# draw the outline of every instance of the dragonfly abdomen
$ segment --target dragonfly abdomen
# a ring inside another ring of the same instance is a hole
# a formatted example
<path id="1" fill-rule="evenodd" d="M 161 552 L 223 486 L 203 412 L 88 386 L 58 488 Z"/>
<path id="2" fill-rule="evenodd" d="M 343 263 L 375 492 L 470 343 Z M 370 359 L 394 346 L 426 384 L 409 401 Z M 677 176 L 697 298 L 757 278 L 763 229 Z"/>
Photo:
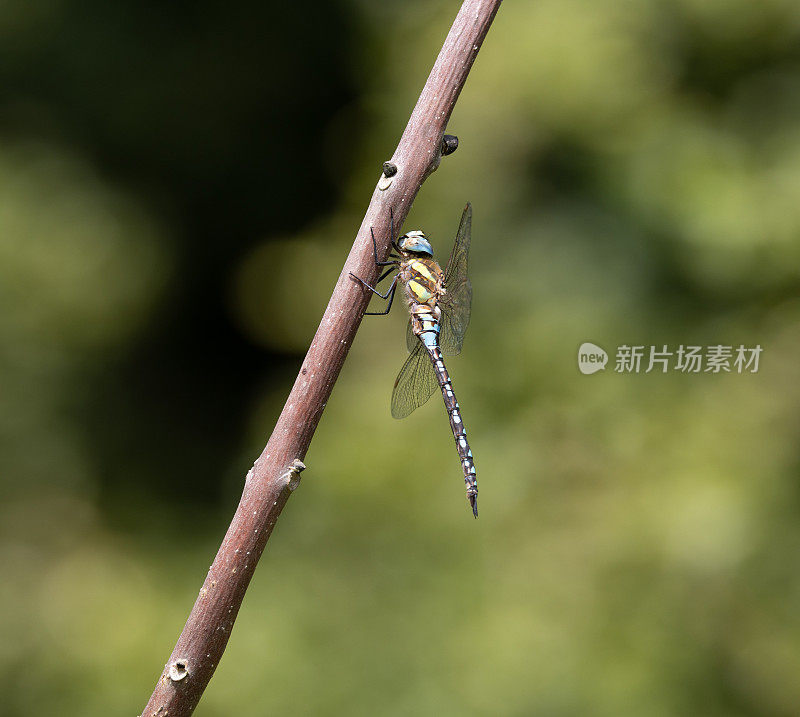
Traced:
<path id="1" fill-rule="evenodd" d="M 473 511 L 474 516 L 477 517 L 477 495 L 478 491 L 476 473 L 471 450 L 466 437 L 466 432 L 449 375 L 444 362 L 441 350 L 438 345 L 427 347 L 443 397 L 464 474 L 467 496 Z"/>

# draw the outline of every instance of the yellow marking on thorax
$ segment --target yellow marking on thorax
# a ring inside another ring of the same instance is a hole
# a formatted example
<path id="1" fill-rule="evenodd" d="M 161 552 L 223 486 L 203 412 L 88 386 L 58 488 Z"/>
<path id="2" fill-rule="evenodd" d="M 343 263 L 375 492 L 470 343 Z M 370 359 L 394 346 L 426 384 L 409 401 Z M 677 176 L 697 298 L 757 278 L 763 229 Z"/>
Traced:
<path id="1" fill-rule="evenodd" d="M 410 263 L 410 268 L 416 272 L 429 281 L 436 283 L 436 279 L 429 269 L 423 261 L 415 260 Z"/>
<path id="2" fill-rule="evenodd" d="M 413 279 L 407 282 L 408 287 L 413 293 L 419 302 L 425 303 L 433 296 L 432 292 L 422 284 Z"/>

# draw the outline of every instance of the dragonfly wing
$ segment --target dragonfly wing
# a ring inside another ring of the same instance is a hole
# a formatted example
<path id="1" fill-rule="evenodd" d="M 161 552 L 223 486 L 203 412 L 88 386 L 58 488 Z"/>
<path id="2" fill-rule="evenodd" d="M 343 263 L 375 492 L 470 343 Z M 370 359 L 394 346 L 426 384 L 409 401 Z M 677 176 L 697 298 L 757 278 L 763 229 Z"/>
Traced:
<path id="1" fill-rule="evenodd" d="M 460 353 L 464 338 L 470 319 L 472 295 L 472 288 L 468 275 L 472 212 L 471 206 L 468 202 L 464 209 L 454 245 L 445 272 L 444 285 L 447 293 L 440 300 L 441 313 L 440 346 L 444 354 L 453 355 Z"/>
<path id="2" fill-rule="evenodd" d="M 440 320 L 440 347 L 445 355 L 458 355 L 461 351 L 466 330 L 469 324 L 472 293 L 470 282 L 467 280 L 462 284 L 458 293 L 452 293 L 448 288 L 447 302 L 440 302 L 442 312 Z"/>
<path id="3" fill-rule="evenodd" d="M 438 387 L 438 382 L 427 349 L 415 336 L 417 343 L 399 373 L 395 383 L 392 396 L 391 407 L 392 417 L 400 419 L 409 415 L 428 400 Z"/>
<path id="4" fill-rule="evenodd" d="M 417 346 L 420 342 L 419 338 L 413 332 L 411 320 L 410 318 L 407 326 L 406 337 L 407 348 L 409 352 L 413 352 Z"/>

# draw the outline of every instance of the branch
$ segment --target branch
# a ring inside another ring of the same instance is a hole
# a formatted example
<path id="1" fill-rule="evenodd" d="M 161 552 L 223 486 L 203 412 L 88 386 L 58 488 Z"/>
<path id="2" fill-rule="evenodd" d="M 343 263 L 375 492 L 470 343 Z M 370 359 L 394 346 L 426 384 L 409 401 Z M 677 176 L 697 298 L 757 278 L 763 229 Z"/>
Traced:
<path id="1" fill-rule="evenodd" d="M 305 455 L 369 301 L 369 292 L 348 277 L 351 272 L 368 280 L 377 278 L 370 229 L 375 226 L 380 258 L 388 254 L 388 218 L 392 210 L 397 228 L 401 226 L 425 178 L 438 167 L 441 156 L 454 150 L 454 137 L 445 139 L 444 130 L 479 49 L 502 0 L 465 0 L 445 41 L 391 161 L 386 165 L 302 367 L 266 447 L 247 475 L 240 503 L 177 643 L 141 717 L 181 717 L 192 714 L 222 656 L 253 572 L 274 526 L 291 492 L 297 486 Z"/>

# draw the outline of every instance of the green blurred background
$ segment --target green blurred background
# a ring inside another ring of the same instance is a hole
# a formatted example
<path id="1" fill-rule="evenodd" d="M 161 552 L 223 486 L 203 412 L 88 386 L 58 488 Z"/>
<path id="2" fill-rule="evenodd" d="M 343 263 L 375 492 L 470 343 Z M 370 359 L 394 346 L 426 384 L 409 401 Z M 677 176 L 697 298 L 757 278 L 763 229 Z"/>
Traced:
<path id="1" fill-rule="evenodd" d="M 449 362 L 479 470 L 481 519 L 471 520 L 445 411 L 437 398 L 402 423 L 389 417 L 389 391 L 405 355 L 404 312 L 364 322 L 307 456 L 308 468 L 261 561 L 225 656 L 196 714 L 661 716 L 800 715 L 800 333 L 800 5 L 794 0 L 509 0 L 499 11 L 450 124 L 462 145 L 425 184 L 405 228 L 423 227 L 446 256 L 465 200 L 473 201 L 473 318 L 462 355 Z M 389 159 L 459 4 L 453 0 L 401 2 L 187 2 L 11 0 L 0 5 L 0 681 L 3 715 L 136 715 L 143 706 L 185 620 L 240 495 L 245 474 L 270 432 L 332 289 L 385 159 Z M 612 369 L 616 345 L 762 345 L 758 374 L 616 374 Z M 576 350 L 592 340 L 613 354 L 607 371 L 585 377 L 577 371 Z"/>

